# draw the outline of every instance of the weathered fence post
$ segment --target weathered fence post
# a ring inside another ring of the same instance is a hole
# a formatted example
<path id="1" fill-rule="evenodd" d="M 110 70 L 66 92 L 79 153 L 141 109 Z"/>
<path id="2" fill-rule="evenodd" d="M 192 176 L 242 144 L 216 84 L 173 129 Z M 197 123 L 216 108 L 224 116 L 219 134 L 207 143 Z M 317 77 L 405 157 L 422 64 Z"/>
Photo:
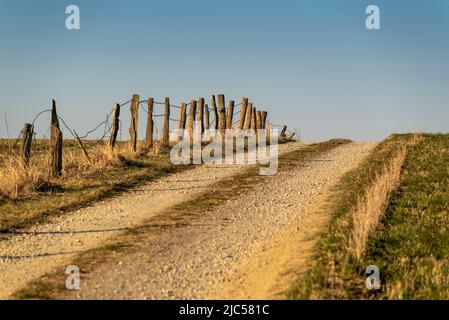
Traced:
<path id="1" fill-rule="evenodd" d="M 227 114 L 226 119 L 226 129 L 232 129 L 233 125 L 233 116 L 235 104 L 236 103 L 232 100 L 230 100 L 228 104 Z"/>
<path id="2" fill-rule="evenodd" d="M 208 132 L 210 128 L 210 113 L 209 108 L 207 104 L 205 104 L 205 128 Z"/>
<path id="3" fill-rule="evenodd" d="M 223 138 L 224 138 L 226 126 L 226 116 L 225 101 L 225 97 L 223 94 L 219 94 L 218 97 L 218 102 L 219 122 L 219 128 L 221 132 Z"/>
<path id="4" fill-rule="evenodd" d="M 181 141 L 184 135 L 184 133 L 186 125 L 186 104 L 184 103 L 181 104 L 179 119 L 178 134 L 178 141 Z"/>
<path id="5" fill-rule="evenodd" d="M 147 122 L 146 131 L 146 138 L 145 136 L 146 144 L 146 148 L 149 149 L 153 147 L 154 145 L 154 133 L 153 135 L 154 127 L 153 113 L 154 107 L 154 98 L 149 98 L 147 102 L 148 106 Z"/>
<path id="6" fill-rule="evenodd" d="M 82 141 L 79 136 L 75 130 L 73 130 L 75 137 L 79 145 L 82 150 L 85 157 L 89 163 L 90 164 L 92 165 L 92 162 L 89 156 L 87 151 L 82 142 Z"/>
<path id="7" fill-rule="evenodd" d="M 255 133 L 257 133 L 257 129 L 256 116 L 257 111 L 255 107 L 252 107 L 251 120 L 251 129 L 253 129 Z"/>
<path id="8" fill-rule="evenodd" d="M 119 120 L 120 112 L 120 104 L 117 103 L 115 108 L 114 111 L 112 125 L 112 129 L 110 139 L 109 141 L 109 145 L 111 149 L 115 149 L 116 142 L 120 124 Z"/>
<path id="9" fill-rule="evenodd" d="M 205 136 L 206 140 L 210 141 L 210 112 L 209 108 L 207 104 L 206 103 L 204 108 L 205 112 Z"/>
<path id="10" fill-rule="evenodd" d="M 62 172 L 62 157 L 63 137 L 62 132 L 60 129 L 59 120 L 57 114 L 56 108 L 56 104 L 55 100 L 52 100 L 51 123 L 50 154 L 51 158 L 50 165 L 50 177 L 57 177 L 61 176 Z"/>
<path id="11" fill-rule="evenodd" d="M 218 130 L 219 126 L 219 122 L 218 115 L 217 107 L 215 97 L 215 95 L 212 95 L 211 98 L 211 102 L 212 110 L 214 114 L 214 129 L 217 130 Z"/>
<path id="12" fill-rule="evenodd" d="M 201 137 L 204 132 L 204 111 L 204 98 L 200 97 L 198 101 L 198 104 L 197 109 L 198 107 L 197 117 L 196 121 L 199 121 L 201 135 Z"/>
<path id="13" fill-rule="evenodd" d="M 252 103 L 248 103 L 248 104 L 245 117 L 244 129 L 250 129 L 251 125 L 252 109 Z"/>
<path id="14" fill-rule="evenodd" d="M 273 128 L 272 122 L 270 120 L 269 126 L 267 132 L 267 141 L 271 141 L 271 139 Z"/>
<path id="15" fill-rule="evenodd" d="M 190 103 L 189 110 L 189 115 L 187 125 L 187 131 L 188 129 L 190 144 L 193 140 L 194 126 L 195 113 L 196 105 L 196 101 L 192 100 Z"/>
<path id="16" fill-rule="evenodd" d="M 263 129 L 262 126 L 262 111 L 257 111 L 256 116 L 256 128 L 259 129 Z"/>
<path id="17" fill-rule="evenodd" d="M 247 109 L 248 103 L 248 99 L 244 97 L 242 97 L 242 102 L 240 116 L 239 122 L 238 129 L 242 130 L 244 128 L 245 120 Z"/>
<path id="18" fill-rule="evenodd" d="M 23 166 L 26 168 L 30 165 L 29 164 L 31 154 L 31 150 L 33 135 L 34 127 L 32 124 L 26 123 L 23 128 L 22 131 L 22 140 L 21 157 Z"/>
<path id="19" fill-rule="evenodd" d="M 287 126 L 284 126 L 280 134 L 280 136 L 279 136 L 281 141 L 285 140 L 286 138 L 286 134 Z"/>
<path id="20" fill-rule="evenodd" d="M 140 95 L 134 94 L 132 98 L 131 107 L 130 105 L 131 118 L 131 122 L 129 130 L 131 140 L 130 141 L 131 150 L 132 152 L 136 152 L 137 151 L 138 129 L 138 111 Z"/>
<path id="21" fill-rule="evenodd" d="M 264 112 L 263 110 L 262 115 L 261 121 L 262 129 L 266 129 L 266 121 L 268 113 L 265 110 Z"/>
<path id="22" fill-rule="evenodd" d="M 162 136 L 161 140 L 160 147 L 161 150 L 165 150 L 169 149 L 169 134 L 170 126 L 169 128 L 170 122 L 170 102 L 169 97 L 165 97 L 165 105 L 164 122 Z"/>

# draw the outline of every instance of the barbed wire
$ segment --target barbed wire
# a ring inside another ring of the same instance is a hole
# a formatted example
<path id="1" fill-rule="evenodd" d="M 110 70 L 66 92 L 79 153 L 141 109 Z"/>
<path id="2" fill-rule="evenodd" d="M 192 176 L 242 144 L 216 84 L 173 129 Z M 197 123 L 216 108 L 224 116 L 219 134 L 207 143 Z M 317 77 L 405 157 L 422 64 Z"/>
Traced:
<path id="1" fill-rule="evenodd" d="M 129 100 L 121 104 L 119 104 L 121 107 L 126 105 L 130 103 L 132 100 L 132 99 Z"/>
<path id="2" fill-rule="evenodd" d="M 35 123 L 40 116 L 45 113 L 53 111 L 50 109 L 46 109 L 42 111 L 37 114 L 34 118 L 31 124 L 34 126 Z"/>
<path id="3" fill-rule="evenodd" d="M 114 107 L 106 116 L 106 119 L 98 124 L 93 129 L 88 131 L 83 135 L 78 137 L 81 139 L 86 139 L 90 135 L 95 132 L 103 126 L 104 127 L 103 135 L 98 139 L 95 145 L 103 141 L 107 135 L 111 132 L 112 128 L 109 120 L 111 116 L 115 109 Z M 77 135 L 73 129 L 68 125 L 64 118 L 58 115 L 58 119 L 62 122 L 63 125 L 75 139 Z M 34 126 L 36 122 L 43 114 L 52 112 L 52 110 L 48 108 L 43 110 L 36 114 L 31 124 Z M 142 103 L 142 108 L 148 115 L 148 111 L 144 103 L 148 103 L 148 100 L 142 100 L 138 102 L 140 107 Z M 123 125 L 121 120 L 119 118 L 119 125 L 120 142 L 122 139 L 122 131 Z M 13 147 L 14 149 L 21 140 L 22 131 L 21 131 Z M 214 109 L 209 107 L 205 103 L 205 108 L 210 112 L 215 114 Z M 130 103 L 133 99 L 129 99 L 129 100 L 118 105 L 121 107 Z M 154 104 L 159 105 L 164 105 L 165 107 L 165 102 L 153 101 Z M 181 106 L 173 104 L 169 104 L 170 107 L 181 109 Z M 214 117 L 209 126 L 212 127 L 215 123 L 218 120 Z M 153 117 L 156 118 L 165 116 L 165 114 L 154 114 Z M 233 117 L 238 115 L 241 113 L 241 109 L 233 113 Z M 46 138 L 51 126 L 47 130 L 43 137 Z M 238 119 L 231 124 L 234 126 L 240 121 Z M 158 128 L 155 122 L 155 132 L 157 136 Z M 180 121 L 179 119 L 169 118 L 170 121 Z M 242 102 L 235 105 L 234 104 L 234 108 L 241 106 Z M 272 126 L 279 127 L 284 127 L 284 125 L 279 125 L 275 124 Z M 33 133 L 36 138 L 38 134 L 34 129 Z M 290 130 L 287 130 L 288 133 L 294 133 Z M 190 105 L 190 103 L 185 103 L 186 106 Z"/>

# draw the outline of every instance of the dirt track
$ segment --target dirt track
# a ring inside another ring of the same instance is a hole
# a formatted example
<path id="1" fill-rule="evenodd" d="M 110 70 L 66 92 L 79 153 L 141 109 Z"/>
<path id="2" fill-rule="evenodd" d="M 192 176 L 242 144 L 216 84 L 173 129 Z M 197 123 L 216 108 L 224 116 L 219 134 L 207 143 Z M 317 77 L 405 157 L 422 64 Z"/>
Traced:
<path id="1" fill-rule="evenodd" d="M 284 298 L 284 292 L 307 264 L 317 237 L 324 229 L 329 218 L 326 214 L 315 210 L 329 194 L 329 189 L 344 173 L 353 168 L 373 149 L 375 143 L 352 143 L 337 148 L 322 156 L 308 162 L 306 166 L 298 166 L 270 178 L 234 201 L 210 210 L 194 223 L 168 231 L 154 241 L 143 244 L 138 252 L 114 263 L 105 264 L 84 279 L 80 291 L 66 296 L 70 298 L 93 299 L 267 299 Z"/>
<path id="2" fill-rule="evenodd" d="M 242 166 L 204 165 L 181 173 L 172 175 L 146 185 L 138 190 L 134 190 L 115 198 L 100 202 L 90 207 L 68 213 L 52 219 L 46 223 L 29 228 L 18 233 L 8 235 L 8 239 L 0 242 L 0 299 L 6 299 L 13 293 L 24 286 L 29 282 L 61 266 L 67 266 L 76 254 L 96 248 L 105 240 L 121 233 L 129 228 L 138 226 L 143 223 L 149 218 L 156 216 L 168 208 L 186 201 L 203 192 L 209 187 L 221 179 L 237 174 L 246 168 Z M 293 143 L 280 146 L 280 153 L 290 151 L 297 148 L 301 148 L 304 144 Z"/>
<path id="3" fill-rule="evenodd" d="M 81 290 L 68 294 L 68 298 L 97 299 L 107 298 L 120 299 L 139 299 L 268 298 L 283 298 L 282 293 L 307 263 L 317 236 L 325 227 L 328 217 L 324 214 L 310 215 L 328 194 L 329 189 L 344 173 L 353 168 L 371 151 L 375 143 L 352 143 L 335 148 L 324 156 L 271 177 L 234 201 L 210 210 L 191 224 L 165 232 L 157 241 L 142 245 L 142 249 L 121 261 L 102 265 L 93 273 L 83 279 Z M 62 266 L 67 266 L 78 253 L 94 249 L 105 240 L 120 234 L 128 228 L 138 226 L 168 208 L 197 196 L 221 179 L 238 174 L 245 168 L 236 166 L 208 166 L 204 165 L 148 184 L 140 189 L 77 211 L 52 219 L 47 223 L 30 228 L 20 233 L 10 235 L 8 240 L 0 242 L 0 299 L 6 299 L 15 291 L 24 287 L 28 282 Z M 303 147 L 303 144 L 294 143 L 281 146 L 281 153 Z"/>

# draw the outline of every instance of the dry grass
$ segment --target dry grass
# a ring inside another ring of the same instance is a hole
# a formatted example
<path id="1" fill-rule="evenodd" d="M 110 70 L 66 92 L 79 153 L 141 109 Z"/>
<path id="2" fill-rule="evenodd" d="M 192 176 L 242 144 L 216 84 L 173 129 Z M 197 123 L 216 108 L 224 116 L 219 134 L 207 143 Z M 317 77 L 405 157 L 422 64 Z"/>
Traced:
<path id="1" fill-rule="evenodd" d="M 369 237 L 378 224 L 387 204 L 392 191 L 397 187 L 400 178 L 401 170 L 408 148 L 419 142 L 421 136 L 417 134 L 393 135 L 380 143 L 362 165 L 347 174 L 335 188 L 334 193 L 323 210 L 329 211 L 332 218 L 328 232 L 324 233 L 317 246 L 317 258 L 315 264 L 288 294 L 291 299 L 343 299 L 360 297 L 360 292 L 365 290 L 365 269 L 360 262 L 363 258 Z"/>
<path id="2" fill-rule="evenodd" d="M 25 194 L 29 194 L 37 190 L 40 186 L 44 184 L 46 180 L 45 175 L 40 169 L 38 164 L 32 162 L 27 170 L 24 168 L 19 157 L 15 156 L 9 156 L 4 159 L 0 165 L 0 199 L 5 198 L 16 199 Z"/>
<path id="3" fill-rule="evenodd" d="M 170 173 L 187 169 L 193 166 L 175 166 L 171 162 L 168 154 L 159 154 L 143 152 L 131 153 L 126 143 L 120 143 L 115 151 L 111 150 L 107 145 L 90 142 L 85 142 L 90 158 L 90 162 L 86 159 L 76 142 L 71 140 L 64 140 L 63 167 L 62 177 L 55 179 L 49 178 L 49 150 L 48 141 L 38 140 L 33 142 L 32 157 L 29 167 L 26 171 L 21 164 L 18 147 L 10 149 L 8 141 L 2 140 L 0 144 L 0 231 L 23 227 L 44 220 L 49 216 L 82 207 L 99 200 L 109 197 L 150 180 L 155 179 Z"/>
<path id="4" fill-rule="evenodd" d="M 49 160 L 46 143 L 42 141 L 37 141 L 33 150 L 33 154 L 29 166 L 25 168 L 17 151 L 9 152 L 0 159 L 0 200 L 5 199 L 10 199 L 14 200 L 26 197 L 44 191 L 50 186 L 58 183 L 59 181 L 49 178 Z M 66 181 L 78 179 L 84 179 L 100 171 L 106 171 L 115 168 L 120 167 L 124 159 L 131 159 L 137 157 L 130 152 L 128 147 L 124 144 L 113 150 L 104 144 L 93 145 L 93 143 L 86 143 L 90 160 L 85 157 L 80 148 L 75 147 L 74 142 L 69 140 L 64 142 L 63 165 L 62 179 Z"/>
<path id="5" fill-rule="evenodd" d="M 398 141 L 394 155 L 384 163 L 376 174 L 371 184 L 369 184 L 360 196 L 355 206 L 351 209 L 350 214 L 352 222 L 352 230 L 349 242 L 349 250 L 354 257 L 359 260 L 362 258 L 365 251 L 368 238 L 371 232 L 375 229 L 379 222 L 380 218 L 384 212 L 388 202 L 389 196 L 393 190 L 397 187 L 400 180 L 401 169 L 404 163 L 405 158 L 408 146 L 417 144 L 421 138 L 419 135 L 415 134 L 408 140 Z"/>

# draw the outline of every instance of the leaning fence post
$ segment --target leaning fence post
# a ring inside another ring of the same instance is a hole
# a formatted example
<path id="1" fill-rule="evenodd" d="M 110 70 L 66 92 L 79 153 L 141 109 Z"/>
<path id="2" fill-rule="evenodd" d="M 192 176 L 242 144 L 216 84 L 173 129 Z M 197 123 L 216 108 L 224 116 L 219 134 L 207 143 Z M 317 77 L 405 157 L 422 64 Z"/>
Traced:
<path id="1" fill-rule="evenodd" d="M 163 150 L 169 149 L 169 133 L 170 127 L 169 129 L 170 121 L 170 101 L 169 97 L 165 97 L 165 105 L 164 122 L 162 136 L 160 145 L 160 149 Z"/>
<path id="2" fill-rule="evenodd" d="M 279 136 L 281 141 L 285 140 L 286 138 L 286 134 L 287 126 L 284 126 L 280 134 L 280 136 Z"/>
<path id="3" fill-rule="evenodd" d="M 34 126 L 31 124 L 27 123 L 26 122 L 22 131 L 22 140 L 21 157 L 23 166 L 26 168 L 30 165 L 29 164 L 31 153 L 31 148 L 33 136 Z"/>
<path id="4" fill-rule="evenodd" d="M 226 119 L 226 129 L 232 129 L 233 123 L 233 117 L 235 102 L 232 100 L 230 100 L 228 104 L 227 114 Z"/>
<path id="5" fill-rule="evenodd" d="M 248 99 L 244 97 L 242 97 L 242 104 L 240 113 L 240 117 L 239 122 L 238 129 L 241 130 L 244 128 L 245 120 L 247 109 L 248 103 Z"/>
<path id="6" fill-rule="evenodd" d="M 149 149 L 153 147 L 154 145 L 154 133 L 153 135 L 154 127 L 153 113 L 154 105 L 154 98 L 149 98 L 147 102 L 148 106 L 147 123 L 145 141 L 146 139 L 146 148 Z"/>
<path id="7" fill-rule="evenodd" d="M 138 126 L 138 111 L 140 95 L 134 94 L 132 98 L 131 107 L 130 105 L 131 117 L 131 124 L 129 130 L 130 135 L 131 139 L 130 143 L 132 152 L 136 152 L 137 150 L 137 146 L 138 132 L 137 134 Z"/>
<path id="8" fill-rule="evenodd" d="M 110 138 L 109 143 L 109 145 L 111 149 L 115 149 L 116 142 L 120 124 L 119 125 L 120 108 L 120 104 L 117 103 L 115 108 L 114 111 L 112 125 L 112 129 Z"/>
<path id="9" fill-rule="evenodd" d="M 61 176 L 62 172 L 62 151 L 63 137 L 62 132 L 60 129 L 59 120 L 57 114 L 56 108 L 56 104 L 55 100 L 52 100 L 51 122 L 51 126 L 50 151 L 51 160 L 50 161 L 50 177 L 57 177 Z"/>

